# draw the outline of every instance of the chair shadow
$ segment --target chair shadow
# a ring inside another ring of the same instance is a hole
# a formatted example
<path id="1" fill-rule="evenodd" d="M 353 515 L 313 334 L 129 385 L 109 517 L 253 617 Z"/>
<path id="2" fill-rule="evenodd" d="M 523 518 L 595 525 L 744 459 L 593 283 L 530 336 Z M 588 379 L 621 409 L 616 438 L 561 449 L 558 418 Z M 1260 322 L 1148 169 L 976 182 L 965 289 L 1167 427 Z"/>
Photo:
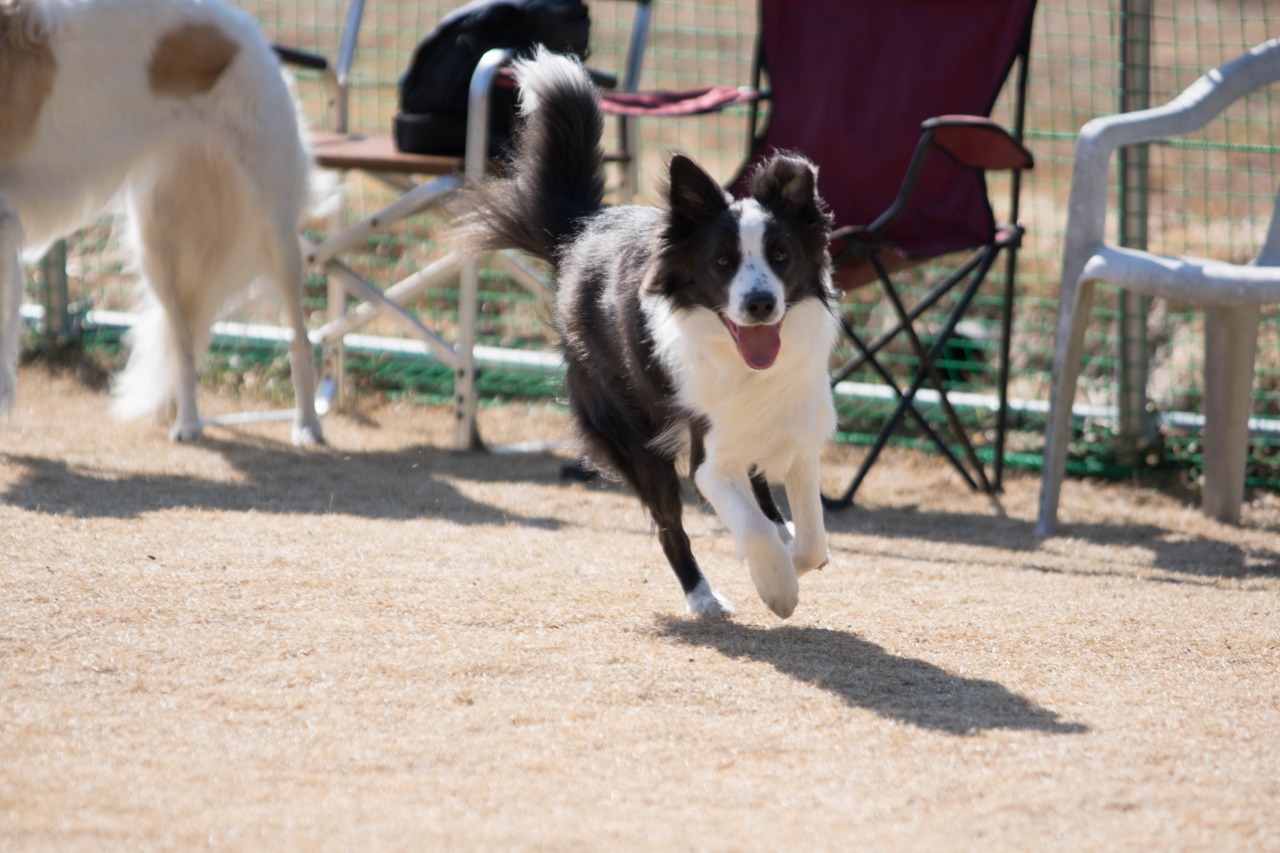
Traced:
<path id="1" fill-rule="evenodd" d="M 459 454 L 425 444 L 391 452 L 304 451 L 269 441 L 227 441 L 206 438 L 197 449 L 221 455 L 242 478 L 238 481 L 221 481 L 193 475 L 136 473 L 102 470 L 41 456 L 0 453 L 0 464 L 18 470 L 15 478 L 0 494 L 1 503 L 35 512 L 83 518 L 136 518 L 148 512 L 178 508 L 301 514 L 332 514 L 395 520 L 444 517 L 464 525 L 509 524 L 552 530 L 567 526 L 558 518 L 515 512 L 468 498 L 453 481 L 501 482 L 505 480 L 557 483 L 560 460 L 550 456 L 530 456 L 517 460 L 480 454 Z"/>
<path id="2" fill-rule="evenodd" d="M 837 696 L 852 707 L 867 709 L 881 716 L 922 728 L 959 736 L 997 729 L 1038 731 L 1048 734 L 1078 734 L 1090 731 L 1085 724 L 1061 721 L 1059 714 L 1039 706 L 994 681 L 958 676 L 922 660 L 898 656 L 853 634 L 825 628 L 786 626 L 762 628 L 731 622 L 713 622 L 665 616 L 658 619 L 657 634 L 685 645 L 713 649 L 730 658 L 763 662 L 795 680 L 812 685 Z"/>
<path id="3" fill-rule="evenodd" d="M 1060 535 L 1084 540 L 1096 545 L 1148 548 L 1154 553 L 1154 567 L 1186 575 L 1220 578 L 1280 577 L 1280 550 L 1265 548 L 1247 549 L 1234 542 L 1200 537 L 1188 540 L 1182 531 L 1151 524 L 1082 523 L 1062 525 Z M 1041 546 L 1032 522 L 1001 515 L 923 512 L 913 507 L 868 509 L 856 506 L 851 509 L 825 513 L 827 531 L 976 546 L 1034 554 Z M 1038 568 L 1056 572 L 1064 570 Z"/>

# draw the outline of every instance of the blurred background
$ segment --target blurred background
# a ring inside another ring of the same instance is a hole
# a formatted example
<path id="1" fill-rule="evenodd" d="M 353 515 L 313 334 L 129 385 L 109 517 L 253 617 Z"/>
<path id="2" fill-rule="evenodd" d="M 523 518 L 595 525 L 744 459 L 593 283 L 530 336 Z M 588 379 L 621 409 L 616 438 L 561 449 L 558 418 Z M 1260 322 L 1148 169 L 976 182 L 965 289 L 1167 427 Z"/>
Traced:
<path id="1" fill-rule="evenodd" d="M 1120 110 L 1125 91 L 1125 57 L 1149 55 L 1149 102 L 1161 104 L 1209 69 L 1280 32 L 1280 0 L 1158 0 L 1141 4 L 1116 0 L 1043 0 L 1035 13 L 1025 138 L 1037 164 L 1023 179 L 1020 219 L 1028 230 L 1018 269 L 1011 378 L 1014 418 L 1007 462 L 1015 469 L 1039 468 L 1054 326 L 1060 257 L 1075 134 L 1086 120 Z M 1160 301 L 1122 306 L 1119 292 L 1103 288 L 1094 302 L 1069 470 L 1117 478 L 1140 472 L 1193 484 L 1198 475 L 1203 323 L 1187 306 Z M 1246 262 L 1257 252 L 1276 202 L 1276 116 L 1270 91 L 1244 98 L 1202 134 L 1150 147 L 1147 183 L 1124 193 L 1126 241 L 1160 252 Z M 656 0 L 642 89 L 673 89 L 713 83 L 750 84 L 757 31 L 756 6 L 743 0 L 674 3 Z M 73 340 L 110 361 L 121 357 L 121 328 L 88 320 L 132 306 L 136 278 L 116 220 L 106 218 L 66 242 L 65 253 L 31 269 L 29 302 L 41 305 L 65 269 L 69 327 L 31 337 L 28 352 Z M 367 0 L 351 84 L 350 130 L 387 133 L 396 108 L 397 80 L 418 41 L 456 2 Z M 726 183 L 735 175 L 748 148 L 746 108 L 709 116 L 641 122 L 641 201 L 652 200 L 665 157 L 674 149 L 691 154 Z M 413 347 L 379 343 L 397 330 L 375 326 L 347 360 L 355 388 L 443 403 L 451 394 L 452 373 Z M 1280 307 L 1263 308 L 1248 478 L 1254 487 L 1280 488 Z M 555 342 L 546 307 L 494 270 L 482 275 L 481 343 L 513 351 L 552 351 Z M 242 0 L 275 42 L 335 57 L 347 7 L 338 0 Z M 947 355 L 945 376 L 952 385 L 981 397 L 995 394 L 1001 271 L 995 271 L 980 295 L 981 305 Z M 284 347 L 251 334 L 219 335 L 206 381 L 289 399 Z M 371 240 L 353 267 L 382 285 L 401 279 L 445 251 L 436 241 L 447 211 L 408 220 L 388 235 Z M 555 397 L 560 387 L 556 371 L 513 363 L 485 366 L 478 381 L 485 405 Z M 868 372 L 841 385 L 841 441 L 868 444 L 888 413 L 887 402 L 872 391 L 878 380 Z M 635 6 L 626 2 L 592 2 L 592 66 L 620 72 Z M 351 173 L 343 182 L 345 218 L 356 219 L 394 198 L 377 183 Z M 318 130 L 333 123 L 319 76 L 298 71 L 298 87 L 307 121 Z M 873 333 L 889 320 L 874 287 L 851 296 L 844 306 L 857 327 Z M 457 311 L 457 291 L 448 285 L 417 305 L 430 324 L 447 332 Z M 322 270 L 310 271 L 307 300 L 316 328 L 323 322 L 328 289 Z M 985 453 L 994 416 L 981 403 L 965 411 L 966 422 Z M 274 308 L 258 304 L 231 319 L 272 324 Z M 1122 412 L 1122 393 L 1145 381 L 1147 397 Z M 887 360 L 905 377 L 914 363 L 904 348 Z M 909 274 L 921 291 L 933 272 L 926 266 Z M 995 118 L 1009 120 L 1009 97 L 1005 93 Z M 993 182 L 991 196 L 998 204 L 1008 193 Z M 1108 225 L 1114 240 L 1121 225 L 1118 213 Z M 894 440 L 914 444 L 909 431 Z"/>

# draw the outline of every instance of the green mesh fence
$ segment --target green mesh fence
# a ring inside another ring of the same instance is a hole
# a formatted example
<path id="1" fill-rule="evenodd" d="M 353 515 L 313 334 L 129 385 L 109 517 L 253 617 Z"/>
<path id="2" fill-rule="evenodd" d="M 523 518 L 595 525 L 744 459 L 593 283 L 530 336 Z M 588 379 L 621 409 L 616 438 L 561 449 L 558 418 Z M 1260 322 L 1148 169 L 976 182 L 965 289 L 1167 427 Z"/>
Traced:
<path id="1" fill-rule="evenodd" d="M 1047 0 L 1036 11 L 1025 136 L 1038 164 L 1023 180 L 1020 218 L 1029 230 L 1019 259 L 1010 392 L 1017 404 L 1008 452 L 1011 464 L 1038 468 L 1056 310 L 1057 280 L 1075 133 L 1091 117 L 1118 111 L 1120 94 L 1122 10 L 1120 0 Z M 1246 97 L 1200 135 L 1152 147 L 1147 211 L 1149 249 L 1246 262 L 1258 249 L 1274 206 L 1277 147 L 1271 91 Z M 1112 411 L 1117 405 L 1118 293 L 1101 289 L 1087 337 L 1087 357 L 1076 402 L 1097 413 L 1079 426 L 1068 467 L 1078 473 L 1121 476 L 1137 465 L 1196 472 L 1200 450 L 1195 422 L 1181 415 L 1200 411 L 1203 322 L 1188 306 L 1156 301 L 1151 305 L 1147 340 L 1150 410 L 1161 418 L 1155 440 L 1133 457 L 1131 446 L 1116 440 Z M 642 87 L 679 88 L 714 82 L 750 83 L 757 24 L 753 2 L 673 2 L 657 0 Z M 1157 0 L 1151 19 L 1151 104 L 1163 103 L 1204 72 L 1265 39 L 1280 14 L 1280 0 Z M 395 83 L 418 40 L 455 2 L 368 0 L 352 80 L 350 126 L 355 131 L 386 132 L 395 109 Z M 736 173 L 746 149 L 747 112 L 741 108 L 718 115 L 642 122 L 641 198 L 651 197 L 669 150 L 685 150 L 726 182 Z M 994 394 L 998 352 L 998 295 L 1004 283 L 998 266 L 941 365 L 948 385 L 980 400 L 960 411 L 981 453 L 989 454 L 994 414 L 980 401 Z M 131 305 L 134 274 L 115 221 L 107 219 L 70 240 L 68 268 L 72 299 L 81 307 L 116 309 Z M 497 272 L 488 271 L 483 279 L 481 343 L 508 348 L 546 350 L 555 347 L 545 308 Z M 342 0 L 241 0 L 276 41 L 335 57 L 346 7 Z M 434 242 L 446 212 L 412 219 L 373 241 L 350 264 L 377 283 L 387 285 L 419 269 L 444 251 Z M 443 401 L 451 394 L 451 373 L 428 361 L 358 348 L 348 361 L 352 373 L 375 388 Z M 1280 425 L 1280 310 L 1271 305 L 1263 310 L 1255 389 L 1255 418 Z M 867 443 L 889 412 L 884 397 L 862 392 L 881 383 L 872 373 L 851 375 L 853 393 L 839 397 L 842 440 Z M 593 66 L 620 71 L 634 5 L 626 2 L 593 2 Z M 489 367 L 480 378 L 481 391 L 490 401 L 554 395 L 559 391 L 556 374 Z M 1251 442 L 1250 483 L 1280 488 L 1280 432 L 1260 431 Z M 347 178 L 344 215 L 348 222 L 391 200 L 393 194 L 373 181 Z M 850 320 L 870 337 L 892 320 L 871 289 L 845 303 Z M 418 304 L 425 320 L 448 337 L 456 320 L 457 292 L 442 288 Z M 318 77 L 301 73 L 298 88 L 308 120 L 319 129 L 333 121 Z M 221 341 L 215 370 L 281 358 L 284 352 Z M 311 272 L 306 299 L 316 327 L 323 322 L 328 290 L 322 272 Z M 884 361 L 903 382 L 915 364 L 903 346 L 889 350 Z M 909 292 L 922 293 L 941 267 L 912 270 Z M 274 309 L 256 304 L 239 318 L 271 323 Z M 995 177 L 990 189 L 1000 218 L 1008 188 Z M 919 446 L 908 424 L 896 441 Z M 1009 118 L 1010 96 L 997 106 L 996 118 Z M 397 335 L 395 328 L 374 325 L 372 334 Z M 937 328 L 938 316 L 925 318 L 924 328 Z M 941 412 L 925 410 L 941 424 Z"/>

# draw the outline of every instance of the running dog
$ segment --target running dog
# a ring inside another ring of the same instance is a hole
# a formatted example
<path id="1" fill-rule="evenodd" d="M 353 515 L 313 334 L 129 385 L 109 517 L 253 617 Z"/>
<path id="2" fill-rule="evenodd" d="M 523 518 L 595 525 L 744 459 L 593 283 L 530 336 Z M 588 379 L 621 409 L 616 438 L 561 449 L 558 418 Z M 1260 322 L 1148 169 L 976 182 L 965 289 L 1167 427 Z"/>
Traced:
<path id="1" fill-rule="evenodd" d="M 670 161 L 665 206 L 604 207 L 601 142 L 603 122 L 597 92 L 577 61 L 540 50 L 533 58 L 516 64 L 523 124 L 507 173 L 473 192 L 473 208 L 458 227 L 459 242 L 475 251 L 517 248 L 549 261 L 555 268 L 557 321 L 567 368 L 566 389 L 575 427 L 588 464 L 629 483 L 651 514 L 663 549 L 683 588 L 689 611 L 705 617 L 731 617 L 734 607 L 710 586 L 692 553 L 684 528 L 677 460 L 687 459 L 696 486 L 730 530 L 763 602 L 784 619 L 798 606 L 798 577 L 828 563 L 819 487 L 819 453 L 836 424 L 826 364 L 838 330 L 827 245 L 831 220 L 816 190 L 816 168 L 797 154 L 775 153 L 752 174 L 748 197 L 734 202 L 694 161 L 677 153 Z M 783 482 L 795 525 L 787 525 L 770 495 L 769 480 Z"/>
<path id="2" fill-rule="evenodd" d="M 291 361 L 297 411 L 292 438 L 299 446 L 324 442 L 314 406 L 315 368 L 301 309 L 303 263 L 297 234 L 309 197 L 311 164 L 290 89 L 270 46 L 249 14 L 215 0 L 0 0 L 0 409 L 11 408 L 15 392 L 23 287 L 22 256 L 36 257 L 52 242 L 120 203 L 128 208 L 145 288 L 141 317 L 129 335 L 133 350 L 114 386 L 114 411 L 125 418 L 160 411 L 177 401 L 171 439 L 185 441 L 200 438 L 201 426 L 196 404 L 197 364 L 207 350 L 212 322 L 228 301 L 260 276 L 278 285 L 293 331 Z"/>

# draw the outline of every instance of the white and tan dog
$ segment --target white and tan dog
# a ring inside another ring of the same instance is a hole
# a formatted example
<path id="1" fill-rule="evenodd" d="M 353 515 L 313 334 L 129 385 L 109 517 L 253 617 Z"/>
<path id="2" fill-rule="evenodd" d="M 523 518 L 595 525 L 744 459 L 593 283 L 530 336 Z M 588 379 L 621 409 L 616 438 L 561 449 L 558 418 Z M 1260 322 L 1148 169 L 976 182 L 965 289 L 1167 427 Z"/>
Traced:
<path id="1" fill-rule="evenodd" d="M 302 263 L 297 234 L 309 196 L 310 161 L 288 84 L 267 41 L 250 15 L 216 0 L 0 0 L 0 410 L 12 406 L 21 326 L 19 311 L 23 289 L 22 255 L 37 256 L 49 244 L 119 202 L 129 209 L 146 291 L 142 315 L 131 334 L 132 354 L 114 386 L 114 412 L 125 417 L 160 411 L 176 400 L 173 440 L 194 440 L 202 434 L 196 403 L 196 365 L 207 349 L 213 319 L 231 298 L 260 276 L 278 284 L 294 334 L 290 356 L 297 411 L 292 438 L 297 445 L 324 441 L 314 406 L 315 368 L 301 313 Z"/>

